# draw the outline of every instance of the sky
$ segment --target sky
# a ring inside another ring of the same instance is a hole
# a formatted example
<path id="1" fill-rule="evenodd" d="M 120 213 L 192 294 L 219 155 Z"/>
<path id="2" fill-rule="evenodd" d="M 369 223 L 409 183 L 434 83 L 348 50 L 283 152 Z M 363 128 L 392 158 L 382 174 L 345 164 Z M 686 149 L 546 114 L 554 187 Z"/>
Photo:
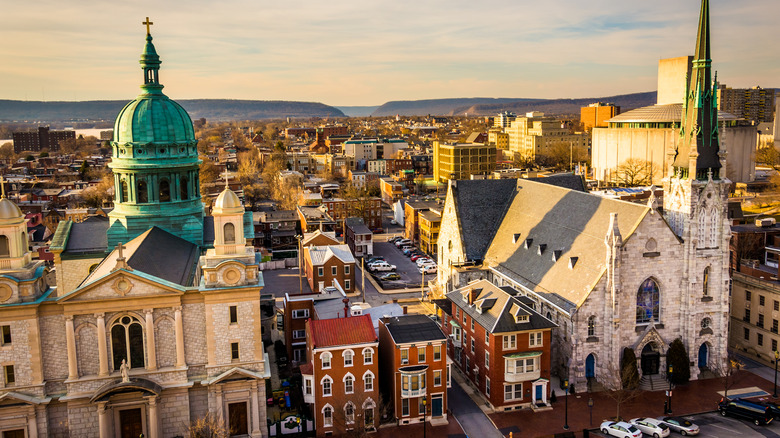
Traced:
<path id="1" fill-rule="evenodd" d="M 144 45 L 145 26 L 140 23 L 149 15 L 154 43 L 163 63 L 159 77 L 168 96 L 174 99 L 212 98 L 313 101 L 336 106 L 379 105 L 388 101 L 465 97 L 589 98 L 656 90 L 658 59 L 693 55 L 701 0 L 445 0 L 312 0 L 134 1 L 42 0 L 34 1 L 0 0 L 3 22 L 0 31 L 0 99 L 35 100 L 129 100 L 135 97 L 143 77 L 138 60 Z M 710 0 L 713 61 L 721 82 L 734 87 L 780 87 L 780 0 Z"/>

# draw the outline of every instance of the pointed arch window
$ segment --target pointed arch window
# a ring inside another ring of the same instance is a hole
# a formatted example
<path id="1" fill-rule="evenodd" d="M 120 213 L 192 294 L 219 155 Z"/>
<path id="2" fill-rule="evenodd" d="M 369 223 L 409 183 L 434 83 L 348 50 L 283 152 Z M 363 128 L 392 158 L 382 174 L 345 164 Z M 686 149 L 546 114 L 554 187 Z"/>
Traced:
<path id="1" fill-rule="evenodd" d="M 225 244 L 232 244 L 236 243 L 235 231 L 235 227 L 233 223 L 226 223 L 223 228 L 223 235 Z"/>
<path id="2" fill-rule="evenodd" d="M 353 403 L 351 402 L 347 402 L 344 409 L 345 409 L 345 418 L 347 423 L 354 423 L 355 419 L 355 408 Z"/>
<path id="3" fill-rule="evenodd" d="M 159 184 L 159 202 L 170 202 L 171 200 L 170 188 L 170 184 L 168 180 L 162 179 Z"/>
<path id="4" fill-rule="evenodd" d="M 703 278 L 703 296 L 708 296 L 709 294 L 709 285 L 710 267 L 708 266 L 704 269 Z"/>
<path id="5" fill-rule="evenodd" d="M 186 177 L 182 176 L 180 179 L 180 199 L 183 200 L 187 200 L 188 198 L 188 181 Z"/>
<path id="6" fill-rule="evenodd" d="M 719 220 L 718 213 L 716 209 L 711 209 L 709 217 L 710 221 L 709 240 L 709 248 L 718 248 L 718 238 Z"/>
<path id="7" fill-rule="evenodd" d="M 703 207 L 700 211 L 698 219 L 699 238 L 699 242 L 698 246 L 701 248 L 709 247 L 710 236 L 707 229 L 708 220 L 708 213 Z"/>
<path id="8" fill-rule="evenodd" d="M 137 199 L 137 203 L 148 203 L 148 187 L 146 181 L 142 180 L 137 183 L 137 193 L 136 195 Z"/>
<path id="9" fill-rule="evenodd" d="M 132 368 L 143 368 L 145 365 L 145 356 L 143 334 L 143 326 L 137 318 L 127 315 L 116 320 L 111 328 L 111 341 L 114 369 L 119 370 L 123 360 Z"/>
<path id="10" fill-rule="evenodd" d="M 636 324 L 642 324 L 655 323 L 659 322 L 660 310 L 659 301 L 660 293 L 658 285 L 655 280 L 648 278 L 641 285 L 637 293 Z"/>
<path id="11" fill-rule="evenodd" d="M 329 427 L 333 426 L 333 411 L 330 405 L 326 405 L 323 409 L 323 425 L 327 427 Z"/>

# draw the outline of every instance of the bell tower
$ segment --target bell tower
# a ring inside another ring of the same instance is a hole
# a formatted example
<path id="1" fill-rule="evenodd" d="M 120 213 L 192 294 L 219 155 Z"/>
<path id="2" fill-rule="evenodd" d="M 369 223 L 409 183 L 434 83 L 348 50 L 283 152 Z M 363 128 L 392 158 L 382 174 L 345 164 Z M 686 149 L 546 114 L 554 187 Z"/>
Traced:
<path id="1" fill-rule="evenodd" d="M 683 242 L 683 256 L 684 270 L 679 289 L 679 300 L 683 313 L 691 316 L 683 322 L 680 334 L 693 364 L 697 364 L 696 352 L 705 343 L 710 354 L 707 367 L 717 372 L 724 368 L 727 352 L 726 337 L 712 335 L 728 333 L 728 271 L 730 228 L 727 216 L 728 198 L 731 183 L 725 176 L 725 150 L 720 149 L 717 102 L 717 81 L 712 81 L 710 35 L 709 0 L 702 0 L 692 73 L 686 85 L 686 96 L 683 104 L 681 126 L 676 148 L 669 151 L 671 165 L 664 180 L 664 215 L 672 230 Z M 701 321 L 708 317 L 714 327 L 706 333 L 701 329 Z M 691 366 L 691 376 L 698 376 L 699 366 Z"/>

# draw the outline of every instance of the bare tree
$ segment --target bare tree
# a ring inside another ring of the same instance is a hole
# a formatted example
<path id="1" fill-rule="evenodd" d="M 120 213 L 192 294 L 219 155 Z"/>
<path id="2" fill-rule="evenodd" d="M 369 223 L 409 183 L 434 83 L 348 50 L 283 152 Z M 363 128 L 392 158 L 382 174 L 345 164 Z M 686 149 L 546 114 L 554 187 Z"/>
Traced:
<path id="1" fill-rule="evenodd" d="M 188 428 L 188 434 L 190 438 L 228 438 L 230 435 L 230 431 L 223 421 L 216 416 L 209 412 L 205 416 L 198 419 L 191 423 Z"/>
<path id="2" fill-rule="evenodd" d="M 634 158 L 629 158 L 616 168 L 616 182 L 622 186 L 633 187 L 647 185 L 651 184 L 657 171 L 653 162 Z"/>
<path id="3" fill-rule="evenodd" d="M 774 168 L 777 169 L 780 167 L 780 153 L 774 146 L 774 141 L 759 145 L 759 146 L 756 152 L 756 162 L 761 163 Z"/>
<path id="4" fill-rule="evenodd" d="M 334 399 L 327 402 L 333 406 L 333 413 L 332 418 L 333 426 L 339 436 L 354 438 L 363 438 L 367 437 L 378 429 L 381 420 L 388 411 L 388 404 L 384 402 L 381 396 L 373 397 L 369 401 L 365 394 L 357 392 L 353 394 L 342 394 Z"/>
<path id="5" fill-rule="evenodd" d="M 615 401 L 616 405 L 616 419 L 620 419 L 620 409 L 622 404 L 627 402 L 632 399 L 638 397 L 642 392 L 639 388 L 639 377 L 636 358 L 633 348 L 624 348 L 619 368 L 614 366 L 610 367 L 610 371 L 609 375 L 615 376 L 619 376 L 619 382 L 611 382 L 612 389 L 605 392 L 608 397 Z M 607 386 L 610 386 L 609 381 Z"/>
<path id="6" fill-rule="evenodd" d="M 742 380 L 742 375 L 738 372 L 746 365 L 735 355 L 729 354 L 727 358 L 727 362 L 721 378 L 724 386 L 724 397 L 728 398 L 728 390 L 740 381 Z"/>

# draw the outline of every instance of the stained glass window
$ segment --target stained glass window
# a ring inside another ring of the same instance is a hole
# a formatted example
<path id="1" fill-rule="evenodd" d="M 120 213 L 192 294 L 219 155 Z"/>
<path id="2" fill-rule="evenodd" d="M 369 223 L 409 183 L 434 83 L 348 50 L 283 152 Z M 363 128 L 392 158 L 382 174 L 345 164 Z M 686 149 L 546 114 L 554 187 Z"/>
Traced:
<path id="1" fill-rule="evenodd" d="M 652 322 L 659 322 L 659 289 L 657 284 L 653 279 L 648 279 L 643 282 L 638 291 L 637 296 L 636 321 L 637 324 L 644 324 Z"/>

